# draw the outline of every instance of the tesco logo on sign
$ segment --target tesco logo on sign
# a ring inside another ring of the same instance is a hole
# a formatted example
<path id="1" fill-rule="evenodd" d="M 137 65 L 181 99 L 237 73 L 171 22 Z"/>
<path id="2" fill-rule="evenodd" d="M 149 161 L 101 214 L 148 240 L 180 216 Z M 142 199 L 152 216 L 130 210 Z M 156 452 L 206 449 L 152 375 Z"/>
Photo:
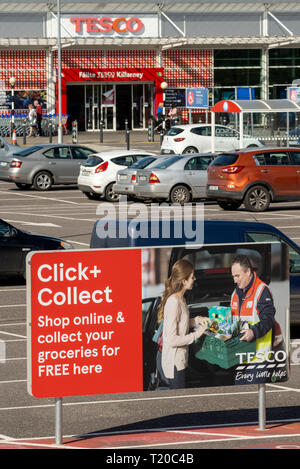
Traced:
<path id="1" fill-rule="evenodd" d="M 75 25 L 75 33 L 83 33 L 83 27 L 85 26 L 87 33 L 97 33 L 106 34 L 110 33 L 115 32 L 119 34 L 123 34 L 128 32 L 133 34 L 137 34 L 143 30 L 144 26 L 143 22 L 139 18 L 135 17 L 129 18 L 121 17 L 114 19 L 109 17 L 93 18 L 86 18 L 74 17 L 70 18 L 70 22 Z"/>

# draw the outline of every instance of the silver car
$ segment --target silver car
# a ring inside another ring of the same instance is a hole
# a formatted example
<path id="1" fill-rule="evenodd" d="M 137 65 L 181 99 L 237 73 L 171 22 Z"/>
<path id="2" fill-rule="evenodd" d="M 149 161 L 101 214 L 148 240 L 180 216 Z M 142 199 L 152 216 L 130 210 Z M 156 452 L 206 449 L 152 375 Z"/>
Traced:
<path id="1" fill-rule="evenodd" d="M 163 199 L 171 201 L 173 203 L 186 203 L 195 198 L 206 198 L 207 167 L 210 163 L 217 155 L 213 154 L 194 154 L 186 156 L 173 156 L 147 169 L 138 171 L 137 180 L 134 191 L 136 197 L 143 199 Z"/>
<path id="2" fill-rule="evenodd" d="M 128 168 L 118 171 L 117 176 L 117 181 L 115 185 L 114 183 L 113 190 L 118 194 L 127 195 L 131 197 L 134 196 L 134 192 L 137 179 L 137 175 L 139 171 L 146 168 L 150 168 L 158 163 L 158 161 L 169 159 L 169 156 L 165 156 L 153 154 L 153 155 L 146 156 L 140 160 L 136 162 Z"/>
<path id="3" fill-rule="evenodd" d="M 0 157 L 0 180 L 15 183 L 18 188 L 23 189 L 27 189 L 33 186 L 36 190 L 43 191 L 49 190 L 55 184 L 76 184 L 80 169 L 80 166 L 87 157 L 96 151 L 84 146 L 68 144 L 40 144 L 23 149 L 16 148 L 14 153 L 8 157 Z"/>

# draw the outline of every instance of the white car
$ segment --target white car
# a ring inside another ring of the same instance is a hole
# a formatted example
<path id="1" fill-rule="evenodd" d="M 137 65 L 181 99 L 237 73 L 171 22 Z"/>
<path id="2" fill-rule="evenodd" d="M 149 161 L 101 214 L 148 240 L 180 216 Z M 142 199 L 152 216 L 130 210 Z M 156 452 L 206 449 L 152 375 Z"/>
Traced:
<path id="1" fill-rule="evenodd" d="M 142 150 L 115 150 L 107 152 L 97 153 L 90 155 L 86 161 L 80 166 L 80 173 L 77 181 L 78 187 L 89 199 L 99 199 L 102 197 L 111 202 L 119 200 L 120 194 L 116 194 L 113 189 L 113 185 L 115 184 L 117 172 L 130 166 L 137 161 L 147 156 L 152 154 Z"/>
<path id="2" fill-rule="evenodd" d="M 161 154 L 175 154 L 198 153 L 204 153 L 211 152 L 211 124 L 188 124 L 186 125 L 178 125 L 171 128 L 164 137 L 161 149 Z M 215 125 L 215 151 L 226 151 L 235 150 L 240 148 L 239 133 L 232 128 L 220 125 Z M 261 147 L 265 145 L 257 138 L 246 135 L 244 135 L 244 147 Z"/>

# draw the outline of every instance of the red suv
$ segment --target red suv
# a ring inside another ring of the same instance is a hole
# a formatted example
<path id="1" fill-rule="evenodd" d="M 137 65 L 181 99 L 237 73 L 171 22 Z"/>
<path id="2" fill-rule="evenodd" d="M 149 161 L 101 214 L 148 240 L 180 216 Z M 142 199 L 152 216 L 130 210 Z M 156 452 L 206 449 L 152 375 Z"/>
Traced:
<path id="1" fill-rule="evenodd" d="M 207 184 L 207 197 L 216 200 L 220 206 L 225 210 L 236 209 L 243 203 L 247 210 L 255 212 L 261 212 L 267 210 L 271 202 L 300 200 L 300 148 L 275 148 L 253 149 L 224 153 L 215 158 L 209 166 L 207 170 L 208 175 Z"/>

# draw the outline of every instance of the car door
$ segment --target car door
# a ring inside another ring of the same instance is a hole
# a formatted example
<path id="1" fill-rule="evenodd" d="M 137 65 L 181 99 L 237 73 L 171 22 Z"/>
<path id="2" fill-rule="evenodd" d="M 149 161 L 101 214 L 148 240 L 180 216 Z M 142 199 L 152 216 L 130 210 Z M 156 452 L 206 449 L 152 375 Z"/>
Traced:
<path id="1" fill-rule="evenodd" d="M 95 153 L 94 151 L 88 148 L 84 147 L 71 147 L 71 151 L 74 165 L 74 171 L 75 177 L 74 181 L 76 184 L 80 171 L 80 167 L 87 159 L 91 154 Z"/>
<path id="2" fill-rule="evenodd" d="M 238 148 L 239 148 L 239 142 L 236 137 L 233 130 L 232 129 L 217 125 L 215 128 L 215 150 L 218 151 L 232 150 Z"/>
<path id="3" fill-rule="evenodd" d="M 53 173 L 54 179 L 56 183 L 76 183 L 78 175 L 77 170 L 79 173 L 78 165 L 78 161 L 73 159 L 71 150 L 70 146 L 66 145 L 56 146 L 44 152 L 44 156 L 47 158 L 48 168 Z"/>
<path id="4" fill-rule="evenodd" d="M 297 171 L 294 166 L 290 164 L 289 152 L 278 150 L 272 150 L 253 155 L 258 168 L 257 178 L 266 181 L 272 188 L 276 196 L 280 196 L 285 197 L 292 196 L 299 191 L 297 187 Z"/>
<path id="5" fill-rule="evenodd" d="M 21 271 L 22 261 L 23 254 L 22 247 L 18 240 L 17 234 L 17 230 L 12 227 L 4 222 L 0 220 L 0 274 L 3 275 L 13 274 L 17 273 Z"/>
<path id="6" fill-rule="evenodd" d="M 290 153 L 291 161 L 291 169 L 296 176 L 296 189 L 295 194 L 296 196 L 300 196 L 300 150 L 295 150 L 288 152 Z"/>
<path id="7" fill-rule="evenodd" d="M 208 156 L 207 158 L 194 156 L 190 158 L 185 165 L 184 169 L 184 173 L 187 180 L 192 189 L 193 195 L 195 197 L 205 197 L 206 195 L 207 172 L 207 168 L 211 160 Z"/>

